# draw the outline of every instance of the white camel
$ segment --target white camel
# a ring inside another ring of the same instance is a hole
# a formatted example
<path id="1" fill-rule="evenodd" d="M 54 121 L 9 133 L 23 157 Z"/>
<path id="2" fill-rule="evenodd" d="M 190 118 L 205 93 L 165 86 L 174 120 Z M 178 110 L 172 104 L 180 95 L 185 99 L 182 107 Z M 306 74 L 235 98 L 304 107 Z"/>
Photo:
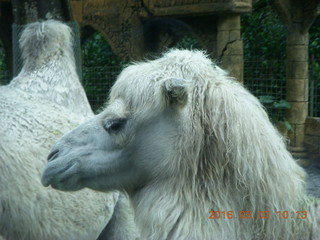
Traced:
<path id="1" fill-rule="evenodd" d="M 42 170 L 46 163 L 45 159 L 57 138 L 93 115 L 86 96 L 76 73 L 72 47 L 71 31 L 69 27 L 57 21 L 52 20 L 44 22 L 31 23 L 23 32 L 20 41 L 24 63 L 22 71 L 9 85 L 0 87 L 0 233 L 6 240 L 42 240 L 81 239 L 85 240 L 96 239 L 111 217 L 115 203 L 118 197 L 117 193 L 99 193 L 88 189 L 72 193 L 68 193 L 57 191 L 51 188 L 45 188 L 41 185 L 40 178 Z"/>
<path id="2" fill-rule="evenodd" d="M 270 122 L 266 113 L 259 101 L 240 84 L 229 77 L 200 51 L 172 50 L 159 59 L 134 64 L 123 70 L 112 89 L 108 105 L 104 111 L 61 138 L 54 147 L 42 176 L 43 185 L 66 191 L 76 191 L 86 187 L 101 191 L 120 189 L 128 193 L 132 202 L 135 214 L 135 219 L 140 230 L 142 239 L 235 240 L 270 240 L 279 239 L 283 240 L 320 239 L 319 226 L 320 210 L 316 199 L 307 196 L 304 190 L 304 182 L 305 172 L 295 161 L 287 150 L 282 137 Z"/>

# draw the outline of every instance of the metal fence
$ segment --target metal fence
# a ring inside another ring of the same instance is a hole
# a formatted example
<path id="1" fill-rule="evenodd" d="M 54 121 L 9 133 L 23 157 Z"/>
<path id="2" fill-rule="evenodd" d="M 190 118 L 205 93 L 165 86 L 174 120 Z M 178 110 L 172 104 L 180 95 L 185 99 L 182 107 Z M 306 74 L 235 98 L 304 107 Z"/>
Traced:
<path id="1" fill-rule="evenodd" d="M 260 100 L 267 110 L 270 117 L 273 121 L 280 121 L 285 119 L 285 111 L 289 104 L 285 100 L 286 83 L 285 70 L 285 61 L 278 60 L 274 60 L 262 61 L 258 59 L 252 59 L 254 60 L 244 62 L 244 83 L 247 88 L 253 94 Z"/>
<path id="2" fill-rule="evenodd" d="M 291 107 L 285 102 L 286 94 L 286 84 L 285 61 L 275 60 L 262 61 L 258 59 L 244 62 L 244 74 L 245 86 L 263 103 L 267 110 L 272 120 L 285 120 L 285 112 L 286 108 Z M 320 117 L 320 59 L 316 59 L 312 56 L 309 61 L 309 109 L 308 115 L 314 117 Z"/>
<path id="3" fill-rule="evenodd" d="M 256 59 L 249 61 L 245 61 L 244 66 L 244 74 L 245 86 L 263 103 L 267 110 L 271 119 L 280 121 L 285 119 L 285 111 L 288 106 L 285 100 L 285 88 L 286 84 L 285 75 L 285 61 L 275 60 L 262 61 L 258 59 Z M 92 67 L 82 66 L 82 82 L 93 110 L 96 112 L 101 108 L 107 99 L 109 91 L 117 76 L 122 69 L 122 66 L 100 66 Z M 320 59 L 311 58 L 309 66 L 309 116 L 320 117 Z M 0 72 L 0 85 L 8 83 L 11 78 L 8 72 Z"/>
<path id="4" fill-rule="evenodd" d="M 267 110 L 270 117 L 273 121 L 285 120 L 285 110 L 291 106 L 286 101 L 286 85 L 285 64 L 285 60 L 274 60 L 262 61 L 259 59 L 255 59 L 250 61 L 245 61 L 244 66 L 244 75 L 245 85 L 263 104 Z M 93 109 L 96 111 L 102 107 L 107 98 L 109 91 L 117 76 L 123 68 L 120 66 L 89 67 L 83 66 L 83 73 L 82 77 L 84 86 Z M 320 117 L 320 59 L 310 59 L 309 76 L 309 116 Z"/>
<path id="5" fill-rule="evenodd" d="M 3 85 L 5 85 L 9 83 L 11 79 L 12 78 L 10 73 L 7 71 L 0 71 L 0 86 Z"/>
<path id="6" fill-rule="evenodd" d="M 312 55 L 309 64 L 309 116 L 316 117 L 320 117 L 320 59 L 315 59 Z"/>
<path id="7" fill-rule="evenodd" d="M 111 88 L 119 73 L 121 72 L 122 68 L 121 66 L 108 66 L 98 67 L 100 66 L 94 67 L 82 66 L 82 82 L 86 92 L 87 96 L 92 108 L 95 112 L 99 111 L 106 101 L 109 95 L 109 91 Z"/>

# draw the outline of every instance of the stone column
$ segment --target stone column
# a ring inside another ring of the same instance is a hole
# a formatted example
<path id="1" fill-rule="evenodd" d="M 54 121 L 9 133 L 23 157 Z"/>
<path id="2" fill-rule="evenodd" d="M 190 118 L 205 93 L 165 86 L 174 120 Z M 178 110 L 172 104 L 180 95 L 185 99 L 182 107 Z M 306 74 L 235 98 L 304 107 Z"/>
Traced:
<path id="1" fill-rule="evenodd" d="M 287 110 L 286 118 L 293 127 L 293 131 L 288 131 L 288 135 L 290 142 L 290 148 L 291 152 L 296 159 L 304 159 L 306 155 L 306 152 L 303 144 L 305 132 L 305 124 L 308 112 L 308 48 L 309 34 L 308 32 L 314 20 L 319 15 L 320 4 L 319 0 L 274 0 L 272 4 L 277 12 L 280 19 L 287 26 L 287 59 L 286 80 L 287 78 L 286 95 L 287 101 L 291 104 L 291 108 Z"/>
<path id="2" fill-rule="evenodd" d="M 236 78 L 238 81 L 243 82 L 243 43 L 241 39 L 241 34 L 240 30 L 241 26 L 240 18 L 240 14 L 227 14 L 219 15 L 218 19 L 217 30 L 217 52 L 218 60 L 220 60 L 220 66 L 230 72 L 231 76 Z"/>
<path id="3" fill-rule="evenodd" d="M 288 136 L 290 140 L 290 146 L 297 148 L 302 148 L 303 146 L 305 127 L 305 122 L 307 117 L 308 111 L 308 48 L 309 36 L 308 32 L 301 32 L 301 26 L 294 27 L 293 25 L 288 29 L 287 38 L 287 63 L 286 74 L 287 78 L 286 87 L 286 97 L 291 106 L 291 108 L 287 110 L 287 119 L 293 127 L 293 131 L 288 131 Z"/>

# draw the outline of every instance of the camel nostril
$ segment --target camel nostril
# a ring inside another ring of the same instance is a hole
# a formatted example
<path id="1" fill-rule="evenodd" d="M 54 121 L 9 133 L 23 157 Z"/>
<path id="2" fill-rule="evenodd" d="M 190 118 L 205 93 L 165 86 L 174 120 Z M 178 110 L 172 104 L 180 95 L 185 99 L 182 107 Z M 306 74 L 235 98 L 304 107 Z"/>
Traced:
<path id="1" fill-rule="evenodd" d="M 57 157 L 58 157 L 59 150 L 57 149 L 53 151 L 48 155 L 47 160 L 48 162 L 52 161 Z"/>

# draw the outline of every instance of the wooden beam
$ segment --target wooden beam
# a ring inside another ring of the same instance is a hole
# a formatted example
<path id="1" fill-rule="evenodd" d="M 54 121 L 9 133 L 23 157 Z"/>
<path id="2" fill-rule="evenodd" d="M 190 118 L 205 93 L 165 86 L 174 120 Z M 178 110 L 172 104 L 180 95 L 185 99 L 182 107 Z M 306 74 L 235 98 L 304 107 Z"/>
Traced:
<path id="1" fill-rule="evenodd" d="M 252 1 L 250 0 L 243 1 L 235 0 L 231 0 L 220 2 L 222 1 L 214 1 L 203 3 L 196 1 L 190 2 L 186 1 L 182 1 L 178 4 L 173 3 L 175 2 L 164 1 L 164 4 L 160 1 L 154 0 L 144 0 L 143 2 L 145 7 L 155 16 L 163 16 L 186 15 L 193 15 L 195 14 L 200 15 L 204 14 L 239 13 L 250 12 L 252 9 Z"/>

